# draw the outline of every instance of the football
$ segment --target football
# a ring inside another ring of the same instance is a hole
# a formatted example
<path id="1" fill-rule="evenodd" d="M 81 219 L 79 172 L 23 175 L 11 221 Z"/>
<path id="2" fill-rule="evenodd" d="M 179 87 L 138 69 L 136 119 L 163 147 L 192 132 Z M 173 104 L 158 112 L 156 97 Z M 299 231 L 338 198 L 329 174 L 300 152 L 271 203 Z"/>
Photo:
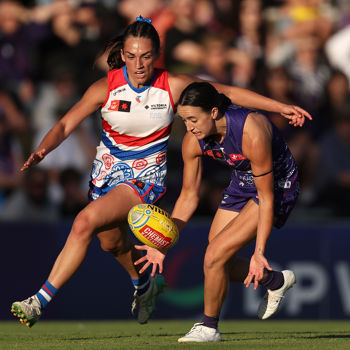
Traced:
<path id="1" fill-rule="evenodd" d="M 176 243 L 178 239 L 178 230 L 174 222 L 166 211 L 154 205 L 148 204 L 137 204 L 128 212 L 128 223 L 131 230 L 138 240 L 151 247 L 159 249 L 167 249 L 173 247 Z"/>

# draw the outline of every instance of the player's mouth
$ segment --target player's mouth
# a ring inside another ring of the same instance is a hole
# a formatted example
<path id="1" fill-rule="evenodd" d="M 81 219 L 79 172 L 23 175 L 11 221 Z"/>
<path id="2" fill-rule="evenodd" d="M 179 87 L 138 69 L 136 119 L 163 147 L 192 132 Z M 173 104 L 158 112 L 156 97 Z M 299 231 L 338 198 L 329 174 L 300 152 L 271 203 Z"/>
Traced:
<path id="1" fill-rule="evenodd" d="M 144 71 L 137 71 L 136 73 L 135 71 L 135 76 L 139 79 L 143 79 L 147 76 L 146 75 Z"/>
<path id="2" fill-rule="evenodd" d="M 201 137 L 200 136 L 202 133 L 199 131 L 192 131 L 192 134 L 197 137 Z"/>

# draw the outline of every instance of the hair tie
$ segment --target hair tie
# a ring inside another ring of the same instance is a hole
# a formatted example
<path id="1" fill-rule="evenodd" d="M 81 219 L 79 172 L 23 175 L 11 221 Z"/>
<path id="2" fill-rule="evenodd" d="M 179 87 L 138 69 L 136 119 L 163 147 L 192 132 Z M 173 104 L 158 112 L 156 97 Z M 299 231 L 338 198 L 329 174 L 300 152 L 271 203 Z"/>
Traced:
<path id="1" fill-rule="evenodd" d="M 143 18 L 141 15 L 137 17 L 136 20 L 142 22 L 146 22 L 150 24 L 152 23 L 151 19 L 147 18 Z"/>

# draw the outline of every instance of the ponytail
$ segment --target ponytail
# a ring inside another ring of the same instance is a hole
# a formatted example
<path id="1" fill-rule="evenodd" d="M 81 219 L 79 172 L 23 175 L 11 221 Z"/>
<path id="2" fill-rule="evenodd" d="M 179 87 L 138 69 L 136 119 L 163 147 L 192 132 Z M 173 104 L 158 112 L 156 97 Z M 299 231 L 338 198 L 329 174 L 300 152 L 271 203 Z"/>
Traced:
<path id="1" fill-rule="evenodd" d="M 104 52 L 108 52 L 108 54 L 107 63 L 111 71 L 113 69 L 118 69 L 122 67 L 124 63 L 121 56 L 121 51 L 123 48 L 123 37 L 124 36 L 120 35 L 111 40 L 107 43 L 105 47 Z"/>

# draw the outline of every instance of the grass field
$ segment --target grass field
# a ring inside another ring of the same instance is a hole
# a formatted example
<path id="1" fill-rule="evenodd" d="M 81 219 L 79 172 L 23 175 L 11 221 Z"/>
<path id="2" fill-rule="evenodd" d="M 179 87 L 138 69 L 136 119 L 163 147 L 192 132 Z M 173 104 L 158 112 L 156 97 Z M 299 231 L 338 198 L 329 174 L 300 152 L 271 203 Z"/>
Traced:
<path id="1" fill-rule="evenodd" d="M 185 344 L 178 344 L 177 339 L 188 331 L 192 325 L 191 321 L 152 321 L 145 325 L 140 325 L 133 321 L 73 321 L 65 322 L 41 321 L 30 329 L 16 321 L 6 322 L 0 322 L 0 350 L 24 349 L 28 350 L 51 349 L 73 350 L 131 349 L 153 350 L 162 349 L 208 349 L 212 350 L 219 349 L 248 350 L 252 349 L 261 350 L 267 349 L 300 350 L 307 350 L 311 349 L 320 350 L 350 350 L 350 322 L 346 321 L 247 321 L 222 321 L 220 325 L 223 341 L 219 343 Z"/>

